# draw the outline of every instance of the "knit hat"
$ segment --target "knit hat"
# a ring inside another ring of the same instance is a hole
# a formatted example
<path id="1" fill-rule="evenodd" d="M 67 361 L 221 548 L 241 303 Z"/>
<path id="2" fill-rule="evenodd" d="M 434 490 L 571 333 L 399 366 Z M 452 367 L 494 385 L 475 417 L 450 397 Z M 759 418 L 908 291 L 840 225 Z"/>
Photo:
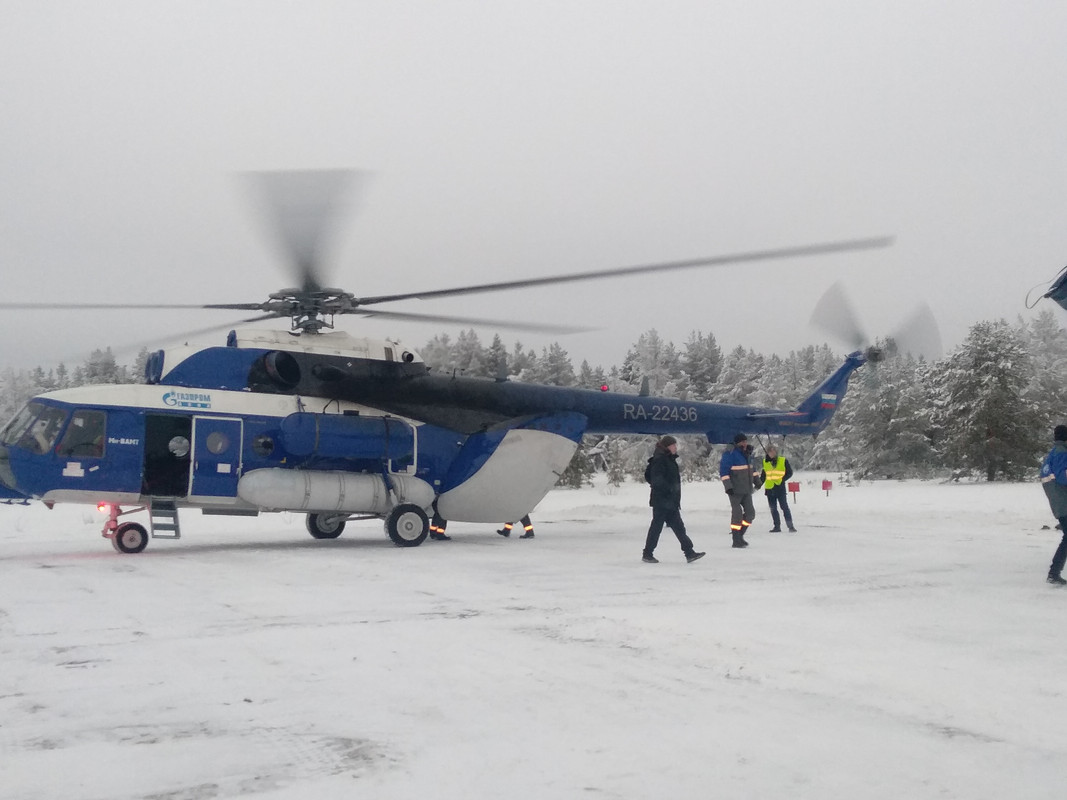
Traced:
<path id="1" fill-rule="evenodd" d="M 1054 441 L 1062 441 L 1067 442 L 1067 425 L 1061 425 L 1056 426 L 1054 430 Z"/>
<path id="2" fill-rule="evenodd" d="M 662 449 L 667 449 L 669 446 L 677 444 L 677 440 L 672 436 L 668 435 L 661 438 L 656 446 Z"/>
<path id="3" fill-rule="evenodd" d="M 742 442 L 747 442 L 747 436 L 743 433 L 737 433 L 733 440 L 734 444 L 738 444 Z"/>

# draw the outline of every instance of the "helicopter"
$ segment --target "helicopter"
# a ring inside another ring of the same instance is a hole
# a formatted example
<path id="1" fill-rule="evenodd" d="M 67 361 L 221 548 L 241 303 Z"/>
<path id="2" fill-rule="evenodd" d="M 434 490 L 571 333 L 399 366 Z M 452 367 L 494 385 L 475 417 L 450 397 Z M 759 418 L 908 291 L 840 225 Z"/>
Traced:
<path id="1" fill-rule="evenodd" d="M 120 553 L 140 553 L 152 538 L 180 538 L 179 509 L 200 509 L 203 514 L 244 515 L 283 511 L 306 514 L 306 529 L 317 539 L 337 538 L 351 519 L 383 519 L 388 537 L 399 547 L 417 546 L 427 538 L 431 513 L 453 521 L 494 523 L 527 515 L 554 486 L 586 433 L 702 434 L 712 443 L 728 443 L 737 432 L 767 436 L 816 435 L 828 425 L 855 370 L 881 356 L 875 349 L 856 350 L 793 410 L 705 402 L 612 392 L 433 373 L 415 350 L 397 340 L 360 338 L 333 329 L 335 316 L 352 314 L 563 331 L 567 326 L 523 325 L 377 310 L 379 304 L 647 273 L 846 252 L 888 246 L 890 238 L 861 239 L 463 287 L 367 297 L 324 286 L 319 277 L 318 249 L 348 174 L 328 171 L 263 175 L 281 238 L 301 279 L 299 287 L 273 292 L 266 301 L 191 307 L 260 312 L 226 327 L 288 317 L 290 331 L 231 329 L 223 346 L 170 348 L 149 354 L 143 384 L 88 386 L 45 393 L 31 399 L 0 432 L 0 500 L 95 504 L 108 515 L 101 532 Z M 0 309 L 72 308 L 66 304 L 4 302 Z M 117 304 L 119 308 L 191 308 L 187 305 Z M 149 527 L 120 517 L 146 511 Z"/>

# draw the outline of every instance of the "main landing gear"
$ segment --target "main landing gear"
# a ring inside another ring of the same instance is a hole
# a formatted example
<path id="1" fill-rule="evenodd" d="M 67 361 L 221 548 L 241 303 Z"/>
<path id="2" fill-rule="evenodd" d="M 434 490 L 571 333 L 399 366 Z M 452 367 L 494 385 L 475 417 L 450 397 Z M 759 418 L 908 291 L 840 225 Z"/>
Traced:
<path id="1" fill-rule="evenodd" d="M 306 526 L 310 534 L 317 539 L 334 539 L 340 536 L 344 529 L 349 515 L 333 515 L 312 513 L 307 515 Z"/>
<path id="2" fill-rule="evenodd" d="M 424 510 L 415 504 L 403 503 L 394 507 L 385 519 L 385 528 L 389 537 L 397 546 L 406 547 L 412 547 L 420 545 L 427 537 L 429 530 L 429 519 Z"/>
<path id="3" fill-rule="evenodd" d="M 414 504 L 403 503 L 394 507 L 385 518 L 385 529 L 388 536 L 397 546 L 412 547 L 420 545 L 427 537 L 429 530 L 429 518 L 423 509 Z M 306 526 L 309 532 L 314 538 L 322 540 L 334 539 L 340 536 L 348 519 L 366 519 L 375 517 L 353 517 L 342 514 L 311 513 L 307 515 Z"/>

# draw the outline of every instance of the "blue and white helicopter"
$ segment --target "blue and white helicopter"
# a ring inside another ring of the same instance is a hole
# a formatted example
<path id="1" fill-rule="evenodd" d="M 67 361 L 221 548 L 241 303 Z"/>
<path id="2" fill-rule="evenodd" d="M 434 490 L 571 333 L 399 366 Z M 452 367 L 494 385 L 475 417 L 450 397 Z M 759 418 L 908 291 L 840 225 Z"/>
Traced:
<path id="1" fill-rule="evenodd" d="M 427 538 L 430 513 L 454 521 L 498 523 L 527 515 L 554 486 L 585 433 L 704 434 L 711 443 L 728 443 L 737 432 L 778 436 L 819 433 L 829 423 L 856 368 L 878 357 L 877 350 L 855 351 L 795 409 L 783 410 L 568 388 L 432 373 L 416 352 L 397 341 L 356 338 L 332 328 L 335 315 L 368 314 L 405 319 L 414 316 L 364 308 L 401 299 L 437 297 L 614 276 L 885 247 L 887 239 L 859 240 L 435 291 L 362 298 L 320 285 L 315 255 L 325 210 L 290 200 L 283 216 L 300 222 L 281 227 L 302 278 L 300 288 L 273 293 L 266 302 L 202 306 L 262 312 L 246 322 L 289 317 L 291 331 L 231 331 L 224 347 L 161 349 L 148 358 L 144 384 L 92 386 L 50 392 L 32 398 L 0 432 L 0 500 L 95 504 L 108 514 L 102 533 L 122 553 L 143 552 L 150 538 L 180 538 L 178 510 L 199 508 L 205 514 L 253 515 L 271 510 L 305 513 L 308 532 L 317 539 L 335 539 L 351 519 L 383 518 L 388 537 L 399 546 L 417 546 Z M 148 527 L 121 517 L 146 511 Z M 419 319 L 471 323 L 475 320 L 419 315 Z M 47 304 L 4 303 L 5 308 L 48 308 Z"/>

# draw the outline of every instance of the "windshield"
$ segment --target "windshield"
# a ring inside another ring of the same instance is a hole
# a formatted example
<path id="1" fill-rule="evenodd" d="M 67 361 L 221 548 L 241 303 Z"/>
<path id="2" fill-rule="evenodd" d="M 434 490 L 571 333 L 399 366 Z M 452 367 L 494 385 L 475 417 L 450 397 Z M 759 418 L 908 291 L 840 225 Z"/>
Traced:
<path id="1" fill-rule="evenodd" d="M 67 417 L 68 412 L 61 408 L 47 405 L 35 401 L 28 404 L 7 426 L 0 437 L 0 444 L 10 445 L 14 444 L 33 453 L 42 454 L 50 451 Z"/>
<path id="2" fill-rule="evenodd" d="M 10 445 L 16 443 L 27 430 L 33 421 L 40 413 L 44 407 L 41 403 L 31 402 L 22 408 L 0 433 L 0 444 Z"/>

